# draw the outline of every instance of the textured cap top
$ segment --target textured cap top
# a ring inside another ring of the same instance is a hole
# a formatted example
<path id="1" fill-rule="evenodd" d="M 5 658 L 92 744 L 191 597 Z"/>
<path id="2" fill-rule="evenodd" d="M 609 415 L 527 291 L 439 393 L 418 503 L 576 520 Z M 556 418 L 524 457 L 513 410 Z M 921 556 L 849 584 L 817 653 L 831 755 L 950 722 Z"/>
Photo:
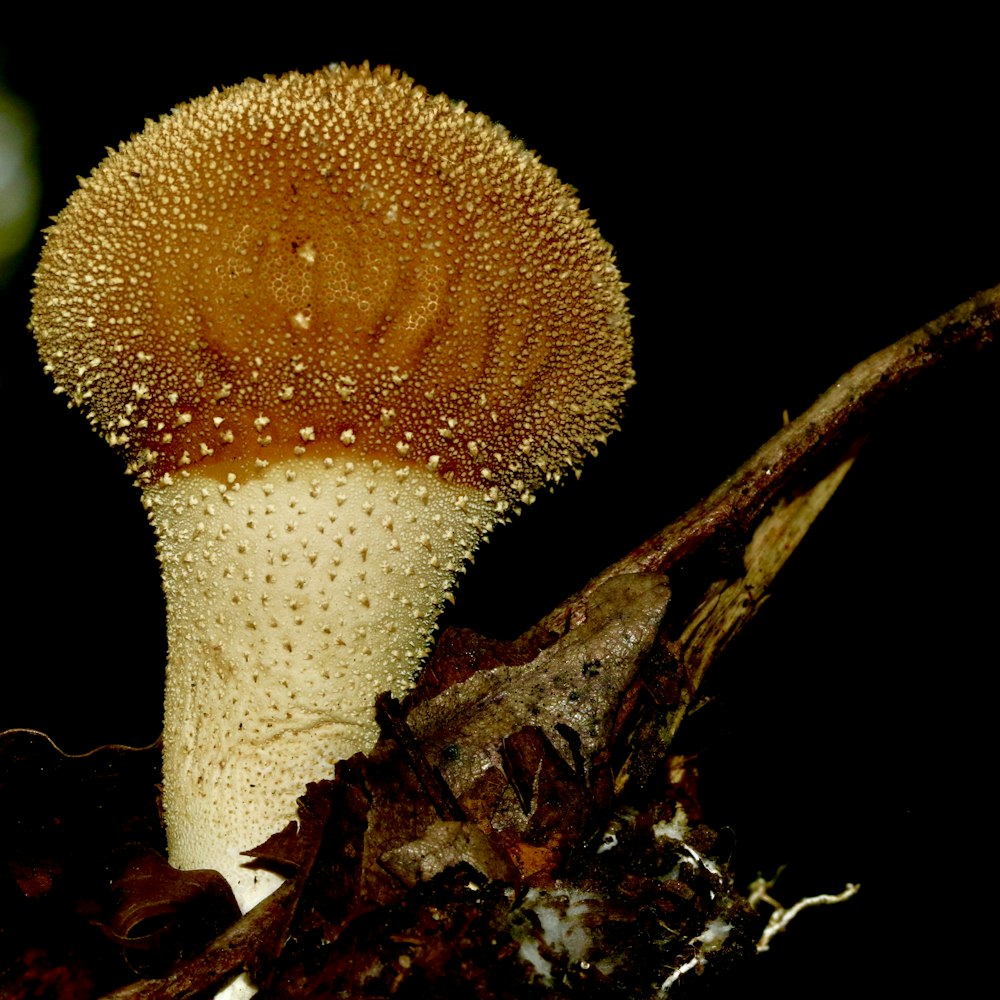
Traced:
<path id="1" fill-rule="evenodd" d="M 613 254 L 568 186 L 501 127 L 383 67 L 363 66 L 247 82 L 180 106 L 112 153 L 84 180 L 50 229 L 37 275 L 32 328 L 60 388 L 127 457 L 130 469 L 147 481 L 207 460 L 265 466 L 274 459 L 319 448 L 428 466 L 458 483 L 492 488 L 501 508 L 574 465 L 613 429 L 624 391 L 632 381 L 628 312 Z"/>

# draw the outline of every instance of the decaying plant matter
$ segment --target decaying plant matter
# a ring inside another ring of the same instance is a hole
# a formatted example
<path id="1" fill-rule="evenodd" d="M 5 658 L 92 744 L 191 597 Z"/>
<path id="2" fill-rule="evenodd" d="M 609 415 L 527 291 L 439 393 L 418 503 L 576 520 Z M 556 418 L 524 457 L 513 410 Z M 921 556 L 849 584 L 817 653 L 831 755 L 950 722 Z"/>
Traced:
<path id="1" fill-rule="evenodd" d="M 165 998 L 200 995 L 247 966 L 266 996 L 694 996 L 705 983 L 756 952 L 767 925 L 766 889 L 745 895 L 733 882 L 725 838 L 702 822 L 691 766 L 673 752 L 674 737 L 696 699 L 707 668 L 758 610 L 774 577 L 844 476 L 879 404 L 944 360 L 990 346 L 1000 318 L 1000 286 L 985 293 L 858 365 L 695 508 L 604 573 L 513 643 L 499 643 L 455 629 L 442 635 L 415 691 L 401 704 L 384 697 L 379 704 L 380 739 L 373 752 L 341 763 L 329 780 L 310 785 L 301 801 L 300 820 L 257 850 L 258 863 L 291 877 L 284 887 L 216 938 L 232 911 L 218 901 L 218 886 L 202 889 L 158 864 L 149 752 L 108 749 L 85 758 L 64 759 L 36 733 L 4 733 L 5 812 L 24 807 L 16 776 L 67 775 L 64 788 L 88 786 L 87 801 L 121 802 L 122 787 L 134 795 L 122 843 L 97 836 L 83 866 L 37 814 L 5 849 L 4 904 L 23 929 L 54 913 L 71 931 L 45 946 L 24 931 L 1 940 L 8 985 L 58 973 L 95 983 L 93 990 L 61 995 Z M 76 831 L 89 825 L 72 808 L 62 824 Z M 141 979 L 133 983 L 117 958 L 122 950 Z M 94 887 L 111 878 L 112 896 Z"/>

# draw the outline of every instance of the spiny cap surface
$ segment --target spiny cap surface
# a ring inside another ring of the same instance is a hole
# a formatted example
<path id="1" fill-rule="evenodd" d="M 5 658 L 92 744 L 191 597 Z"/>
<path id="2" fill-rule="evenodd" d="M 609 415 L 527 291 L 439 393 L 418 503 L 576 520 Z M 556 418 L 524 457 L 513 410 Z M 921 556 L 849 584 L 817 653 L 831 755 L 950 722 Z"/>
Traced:
<path id="1" fill-rule="evenodd" d="M 624 391 L 631 383 L 629 316 L 613 254 L 568 186 L 503 128 L 383 67 L 361 66 L 243 83 L 179 107 L 110 154 L 81 185 L 50 229 L 37 275 L 32 324 L 43 356 L 62 389 L 146 481 L 204 461 L 264 464 L 286 454 L 335 447 L 378 458 L 427 465 L 456 482 L 492 490 L 501 509 L 577 463 L 613 430 Z"/>

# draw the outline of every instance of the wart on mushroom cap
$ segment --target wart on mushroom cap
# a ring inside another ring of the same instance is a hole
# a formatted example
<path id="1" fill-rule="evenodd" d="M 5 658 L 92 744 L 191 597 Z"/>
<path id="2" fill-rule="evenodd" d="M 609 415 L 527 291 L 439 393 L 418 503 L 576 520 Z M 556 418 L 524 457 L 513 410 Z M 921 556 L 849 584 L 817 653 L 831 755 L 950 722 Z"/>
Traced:
<path id="1" fill-rule="evenodd" d="M 164 799 L 171 862 L 182 868 L 216 867 L 229 879 L 244 910 L 272 890 L 279 880 L 243 869 L 240 855 L 292 819 L 303 784 L 329 773 L 332 762 L 374 744 L 373 698 L 381 689 L 404 693 L 427 649 L 439 607 L 480 538 L 546 482 L 557 479 L 607 438 L 632 377 L 627 309 L 614 257 L 571 190 L 502 128 L 389 70 L 364 66 L 247 82 L 179 107 L 111 154 L 76 191 L 49 231 L 37 276 L 32 329 L 59 388 L 126 457 L 157 531 L 168 609 L 169 654 L 164 735 Z"/>

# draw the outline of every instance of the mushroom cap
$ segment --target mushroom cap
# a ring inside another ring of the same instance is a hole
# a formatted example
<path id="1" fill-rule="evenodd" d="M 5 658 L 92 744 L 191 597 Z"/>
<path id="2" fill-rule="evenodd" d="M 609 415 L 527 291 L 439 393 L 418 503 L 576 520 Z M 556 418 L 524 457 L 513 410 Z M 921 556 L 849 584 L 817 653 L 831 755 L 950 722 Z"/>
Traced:
<path id="1" fill-rule="evenodd" d="M 485 488 L 501 512 L 578 462 L 613 430 L 624 392 L 632 382 L 629 316 L 613 254 L 570 188 L 503 128 L 387 68 L 364 65 L 246 82 L 180 106 L 111 153 L 77 189 L 50 229 L 37 274 L 32 325 L 42 354 L 63 392 L 126 457 L 140 481 L 152 482 L 201 462 L 265 465 L 288 454 L 306 454 L 317 440 L 379 460 L 425 465 L 457 484 Z"/>

